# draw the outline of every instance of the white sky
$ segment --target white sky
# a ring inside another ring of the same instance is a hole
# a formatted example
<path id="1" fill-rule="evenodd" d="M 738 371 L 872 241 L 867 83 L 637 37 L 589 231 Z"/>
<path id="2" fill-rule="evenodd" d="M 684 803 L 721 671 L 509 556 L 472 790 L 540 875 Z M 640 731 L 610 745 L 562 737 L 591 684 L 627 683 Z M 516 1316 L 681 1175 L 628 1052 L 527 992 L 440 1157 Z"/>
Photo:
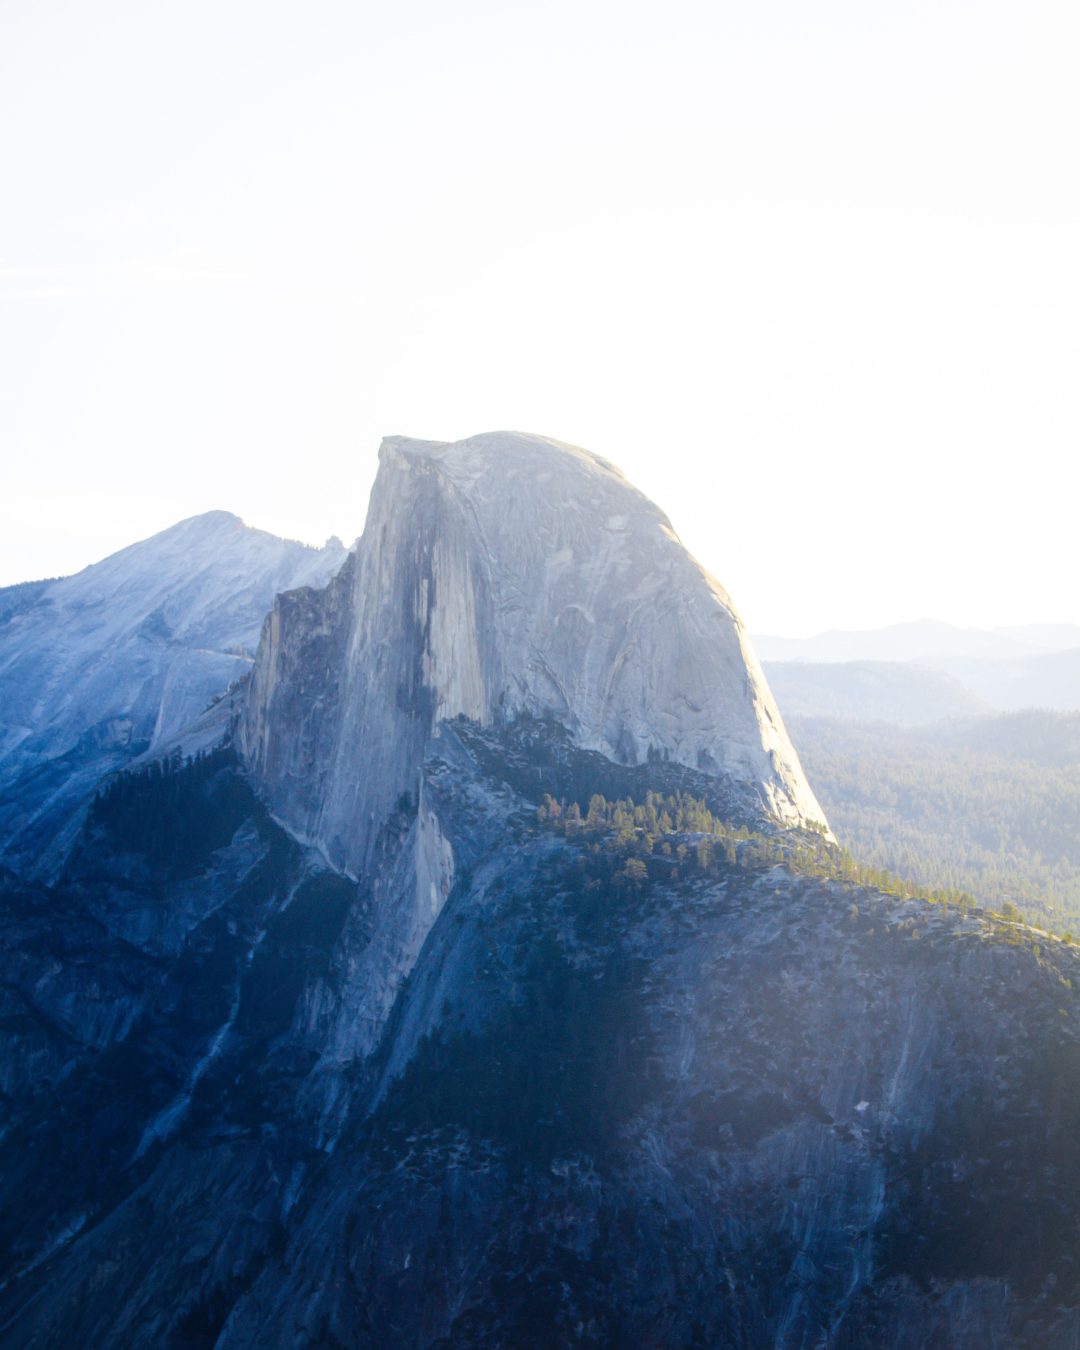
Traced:
<path id="1" fill-rule="evenodd" d="M 1076 576 L 1080 324 L 1080 10 L 1072 0 L 780 0 L 638 3 L 633 0 L 392 0 L 0 1 L 0 583 L 69 571 L 192 513 L 221 506 L 264 528 L 314 541 L 359 533 L 383 433 L 450 439 L 503 426 L 549 434 L 607 454 L 668 511 L 687 544 L 727 585 L 753 629 L 794 634 L 932 615 L 957 622 L 1080 621 Z"/>

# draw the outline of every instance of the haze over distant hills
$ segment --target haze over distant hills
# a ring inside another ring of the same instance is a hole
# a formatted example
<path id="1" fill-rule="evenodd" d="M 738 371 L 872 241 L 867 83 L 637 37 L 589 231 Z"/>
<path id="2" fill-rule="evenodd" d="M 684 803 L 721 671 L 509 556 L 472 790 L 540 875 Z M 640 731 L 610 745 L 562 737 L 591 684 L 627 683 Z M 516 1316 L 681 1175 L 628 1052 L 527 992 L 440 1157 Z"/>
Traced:
<path id="1" fill-rule="evenodd" d="M 843 662 L 855 660 L 874 661 L 919 662 L 940 667 L 946 662 L 958 660 L 1018 659 L 1053 652 L 1080 648 L 1080 624 L 1031 624 L 992 628 L 963 627 L 928 618 L 865 630 L 828 630 L 805 639 L 756 634 L 753 639 L 759 659 L 773 661 Z"/>
<path id="2" fill-rule="evenodd" d="M 992 707 L 947 672 L 917 665 L 882 661 L 852 661 L 831 663 L 789 662 L 766 662 L 764 666 L 772 691 L 786 718 L 797 716 L 828 717 L 850 721 L 869 722 L 880 721 L 915 726 L 950 718 L 975 716 L 993 711 Z"/>
<path id="3" fill-rule="evenodd" d="M 867 631 L 832 630 L 804 639 L 763 635 L 752 638 L 784 712 L 912 724 L 983 711 L 1015 711 L 1031 707 L 1067 711 L 1080 708 L 1080 625 L 1046 623 L 993 628 L 966 628 L 927 619 Z"/>
<path id="4" fill-rule="evenodd" d="M 862 860 L 937 887 L 961 889 L 988 906 L 1015 905 L 1028 919 L 1060 929 L 1080 927 L 1080 857 L 1074 845 L 1080 834 L 1076 746 L 1080 689 L 1080 626 L 1046 623 L 977 630 L 924 620 L 862 632 L 833 630 L 805 639 L 762 637 L 754 639 L 775 696 L 840 841 Z"/>
<path id="5" fill-rule="evenodd" d="M 1072 649 L 1080 647 L 1080 625 L 1060 623 L 1046 623 L 999 627 L 993 631 L 1005 637 L 1010 637 L 1042 647 L 1049 651 Z"/>

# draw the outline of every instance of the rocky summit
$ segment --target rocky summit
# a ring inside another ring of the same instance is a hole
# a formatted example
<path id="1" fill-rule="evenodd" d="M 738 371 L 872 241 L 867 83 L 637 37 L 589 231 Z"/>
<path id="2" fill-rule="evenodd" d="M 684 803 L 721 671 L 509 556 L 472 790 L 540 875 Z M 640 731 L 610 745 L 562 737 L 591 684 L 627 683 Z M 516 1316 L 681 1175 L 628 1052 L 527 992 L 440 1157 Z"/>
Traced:
<path id="1" fill-rule="evenodd" d="M 793 823 L 822 818 L 728 596 L 682 547 L 665 516 L 605 461 L 581 450 L 536 437 L 497 432 L 448 445 L 393 437 L 383 442 L 367 523 L 349 571 L 321 595 L 287 595 L 277 600 L 256 661 L 238 742 L 260 789 L 285 824 L 323 847 L 334 864 L 357 874 L 369 866 L 380 833 L 401 793 L 415 791 L 426 742 L 440 724 L 459 716 L 487 726 L 525 714 L 556 719 L 577 745 L 627 765 L 658 757 L 745 785 L 778 820 Z"/>
<path id="2" fill-rule="evenodd" d="M 347 556 L 338 539 L 318 550 L 251 528 L 229 512 L 215 511 L 185 520 L 72 576 L 0 590 L 0 859 L 10 867 L 47 877 L 57 872 L 101 778 L 186 729 L 234 681 L 248 674 L 264 616 L 276 593 L 303 584 L 325 584 Z"/>
<path id="3" fill-rule="evenodd" d="M 205 715 L 99 785 L 53 876 L 0 872 L 3 1146 L 0 1180 L 0 1344 L 13 1346 L 504 1347 L 1071 1347 L 1080 1345 L 1080 954 L 1071 944 L 988 914 L 874 890 L 841 855 L 803 774 L 729 598 L 681 547 L 665 517 L 602 459 L 542 438 L 498 433 L 451 444 L 387 440 L 362 539 L 333 574 L 275 597 L 249 674 Z"/>

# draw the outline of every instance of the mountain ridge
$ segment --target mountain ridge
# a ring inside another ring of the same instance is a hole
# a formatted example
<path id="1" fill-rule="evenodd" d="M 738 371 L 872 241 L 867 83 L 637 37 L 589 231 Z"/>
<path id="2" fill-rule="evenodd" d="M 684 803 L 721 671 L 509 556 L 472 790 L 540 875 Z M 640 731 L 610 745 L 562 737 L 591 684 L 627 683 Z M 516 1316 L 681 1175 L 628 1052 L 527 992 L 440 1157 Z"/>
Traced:
<path id="1" fill-rule="evenodd" d="M 1005 923 L 719 855 L 668 862 L 615 837 L 558 835 L 538 822 L 535 741 L 460 723 L 444 725 L 425 770 L 429 803 L 461 865 L 376 1043 L 358 1057 L 355 958 L 371 935 L 367 890 L 327 871 L 269 820 L 223 753 L 122 787 L 103 800 L 59 893 L 16 896 L 2 908 L 4 990 L 35 989 L 39 1021 L 22 1032 L 23 1057 L 0 1062 L 15 1093 L 0 1187 L 0 1345 L 86 1344 L 357 1347 L 649 1344 L 791 1350 L 830 1338 L 840 1347 L 1068 1347 L 1077 1325 L 1067 1237 L 1078 1220 L 1075 1095 L 1059 1091 L 1080 1063 L 1080 955 L 1068 945 Z M 648 776 L 675 765 L 610 766 L 554 743 L 552 765 L 590 791 L 596 769 Z M 34 956 L 62 901 L 67 961 Z M 168 820 L 179 810 L 193 832 L 180 856 Z M 618 878 L 625 856 L 640 858 L 639 880 Z M 44 1015 L 83 1038 L 47 1036 Z"/>
<path id="2" fill-rule="evenodd" d="M 933 619 L 925 618 L 871 629 L 830 629 L 806 638 L 790 638 L 761 634 L 754 636 L 753 641 L 763 660 L 786 661 L 805 660 L 820 663 L 864 660 L 910 661 L 933 665 L 941 661 L 960 659 L 1004 659 L 1036 655 L 1047 649 L 1021 635 L 1024 629 L 986 629 L 970 626 L 964 627 Z"/>
<path id="3" fill-rule="evenodd" d="M 111 1344 L 257 1350 L 348 1345 L 358 1350 L 629 1345 L 757 1350 L 1075 1347 L 1080 1325 L 1080 1105 L 1080 952 L 1068 942 L 959 905 L 899 898 L 848 879 L 728 595 L 682 548 L 662 513 L 595 457 L 521 434 L 496 433 L 459 443 L 388 442 L 362 539 L 324 581 L 279 592 L 264 619 L 251 675 L 95 793 L 49 886 L 0 867 L 0 1091 L 6 1110 L 0 1189 L 0 1347 Z M 198 632 L 197 604 L 160 608 L 145 597 L 132 640 L 159 651 L 166 631 Z"/>
<path id="4" fill-rule="evenodd" d="M 264 616 L 280 589 L 325 579 L 347 556 L 339 540 L 316 550 L 249 527 L 230 512 L 218 511 L 190 517 L 68 577 L 22 586 L 0 628 L 0 854 L 8 864 L 45 871 L 60 865 L 63 850 L 100 778 L 181 729 L 248 669 Z"/>

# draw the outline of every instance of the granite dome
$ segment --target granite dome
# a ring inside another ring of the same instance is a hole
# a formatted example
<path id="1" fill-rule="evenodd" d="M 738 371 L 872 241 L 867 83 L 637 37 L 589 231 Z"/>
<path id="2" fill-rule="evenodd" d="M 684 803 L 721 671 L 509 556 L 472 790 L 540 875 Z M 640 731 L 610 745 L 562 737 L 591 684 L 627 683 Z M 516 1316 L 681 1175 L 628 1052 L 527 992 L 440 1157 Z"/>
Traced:
<path id="1" fill-rule="evenodd" d="M 350 872 L 364 869 L 381 828 L 403 793 L 414 793 L 425 746 L 440 724 L 459 716 L 490 726 L 523 714 L 556 719 L 579 747 L 631 765 L 655 756 L 746 785 L 773 819 L 791 824 L 823 820 L 729 596 L 682 546 L 665 515 L 606 461 L 583 450 L 520 432 L 494 432 L 450 444 L 390 436 L 383 443 L 365 530 L 352 563 L 324 592 L 280 597 L 263 633 L 240 736 L 243 750 L 278 818 Z"/>

